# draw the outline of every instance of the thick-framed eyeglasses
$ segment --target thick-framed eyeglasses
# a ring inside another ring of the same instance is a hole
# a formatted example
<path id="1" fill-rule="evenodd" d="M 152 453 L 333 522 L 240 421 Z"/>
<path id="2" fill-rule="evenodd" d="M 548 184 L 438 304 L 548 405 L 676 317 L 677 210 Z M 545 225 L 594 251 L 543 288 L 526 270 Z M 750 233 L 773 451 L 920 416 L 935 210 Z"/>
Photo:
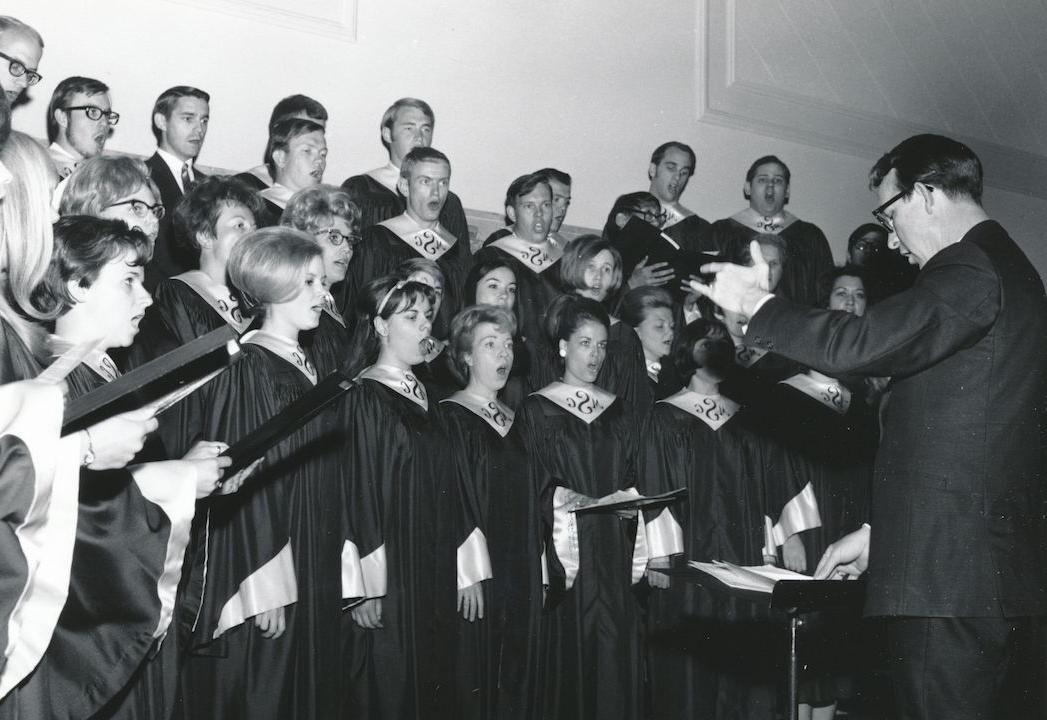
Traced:
<path id="1" fill-rule="evenodd" d="M 324 238 L 333 246 L 340 246 L 344 243 L 348 243 L 350 247 L 357 245 L 361 241 L 361 237 L 355 234 L 347 235 L 333 227 L 320 229 L 314 232 L 314 236 L 318 238 Z"/>
<path id="2" fill-rule="evenodd" d="M 886 209 L 899 200 L 912 193 L 913 189 L 900 192 L 872 211 L 872 214 L 879 224 L 883 227 L 890 233 L 895 233 L 893 219 L 885 214 Z M 925 186 L 929 192 L 933 192 L 934 188 L 930 186 Z"/>
<path id="3" fill-rule="evenodd" d="M 151 205 L 141 200 L 134 199 L 113 203 L 107 207 L 114 207 L 126 205 L 130 205 L 132 213 L 138 218 L 142 219 L 146 218 L 148 213 L 152 213 L 158 220 L 163 218 L 165 214 L 165 209 L 163 205 L 159 203 Z"/>
<path id="4" fill-rule="evenodd" d="M 657 212 L 645 209 L 635 208 L 630 211 L 636 215 L 643 218 L 647 222 L 660 228 L 666 221 L 668 216 L 667 212 L 663 211 Z"/>
<path id="5" fill-rule="evenodd" d="M 120 117 L 119 113 L 91 105 L 84 105 L 82 106 L 72 106 L 61 108 L 65 111 L 83 110 L 88 119 L 92 121 L 99 121 L 103 116 L 106 117 L 110 126 L 115 126 L 119 121 Z"/>
<path id="6" fill-rule="evenodd" d="M 27 68 L 23 62 L 1 52 L 0 57 L 9 62 L 9 73 L 14 77 L 19 77 L 26 76 L 28 86 L 36 85 L 42 79 L 42 75 L 35 71 Z"/>

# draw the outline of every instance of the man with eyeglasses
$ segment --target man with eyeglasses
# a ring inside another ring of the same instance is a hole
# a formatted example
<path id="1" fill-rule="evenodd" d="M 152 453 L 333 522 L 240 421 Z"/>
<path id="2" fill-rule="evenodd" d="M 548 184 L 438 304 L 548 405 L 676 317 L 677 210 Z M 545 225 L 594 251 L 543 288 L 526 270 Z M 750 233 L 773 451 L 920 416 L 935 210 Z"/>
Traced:
<path id="1" fill-rule="evenodd" d="M 681 203 L 680 199 L 696 167 L 696 156 L 692 148 L 682 142 L 670 141 L 657 147 L 652 154 L 649 165 L 648 176 L 650 181 L 649 192 L 658 199 L 665 214 L 661 229 L 685 250 L 705 251 L 712 250 L 708 240 L 709 222 Z"/>
<path id="2" fill-rule="evenodd" d="M 42 58 L 44 43 L 42 37 L 34 28 L 11 16 L 0 15 L 0 84 L 10 104 L 14 106 L 27 87 L 37 84 L 43 77 L 36 71 Z M 3 62 L 8 65 L 3 69 Z"/>
<path id="3" fill-rule="evenodd" d="M 112 111 L 108 86 L 96 79 L 74 76 L 63 80 L 57 85 L 52 95 L 47 114 L 47 128 L 50 144 L 48 151 L 61 178 L 67 177 L 82 160 L 102 154 L 112 128 L 119 120 L 119 114 Z"/>
<path id="4" fill-rule="evenodd" d="M 1035 620 L 1047 611 L 1047 583 L 1041 538 L 1042 467 L 1040 425 L 1047 392 L 1047 295 L 1036 269 L 1002 226 L 990 219 L 982 206 L 982 165 L 968 146 L 939 135 L 919 135 L 906 140 L 879 159 L 869 175 L 880 204 L 872 213 L 888 233 L 888 244 L 921 268 L 913 287 L 868 308 L 863 316 L 804 307 L 767 291 L 767 265 L 758 260 L 752 268 L 716 262 L 705 269 L 716 274 L 714 282 L 692 286 L 721 306 L 750 317 L 745 341 L 831 375 L 891 376 L 893 380 L 874 472 L 871 521 L 827 548 L 815 577 L 853 577 L 868 572 L 865 614 L 883 617 L 900 719 L 1024 718 L 1037 716 L 1030 707 L 1016 707 L 1037 697 L 1035 675 L 1042 665 L 1021 656 L 1022 644 L 1035 638 Z"/>

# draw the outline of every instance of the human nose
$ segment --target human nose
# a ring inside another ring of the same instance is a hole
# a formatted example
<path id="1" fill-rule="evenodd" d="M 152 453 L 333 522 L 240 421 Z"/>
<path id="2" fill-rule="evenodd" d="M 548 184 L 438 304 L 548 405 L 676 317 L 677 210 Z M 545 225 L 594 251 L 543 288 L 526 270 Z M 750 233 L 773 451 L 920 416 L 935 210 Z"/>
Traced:
<path id="1" fill-rule="evenodd" d="M 153 304 L 153 300 L 151 294 L 143 287 L 139 285 L 139 302 L 143 309 L 148 307 Z"/>
<path id="2" fill-rule="evenodd" d="M 900 241 L 897 236 L 896 232 L 892 230 L 888 235 L 888 248 L 891 249 L 896 250 L 900 248 Z"/>

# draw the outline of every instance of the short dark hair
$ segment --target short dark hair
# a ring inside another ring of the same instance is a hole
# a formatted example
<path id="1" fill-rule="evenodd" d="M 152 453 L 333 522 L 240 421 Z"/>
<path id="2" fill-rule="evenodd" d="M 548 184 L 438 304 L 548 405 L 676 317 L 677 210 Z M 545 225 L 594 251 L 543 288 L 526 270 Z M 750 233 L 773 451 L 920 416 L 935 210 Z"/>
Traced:
<path id="1" fill-rule="evenodd" d="M 164 91 L 156 100 L 150 116 L 152 131 L 157 142 L 161 142 L 161 132 L 154 120 L 155 114 L 160 114 L 164 117 L 169 119 L 175 105 L 180 98 L 187 97 L 193 97 L 209 103 L 210 95 L 204 91 L 191 86 L 174 86 Z"/>
<path id="2" fill-rule="evenodd" d="M 615 271 L 612 281 L 614 286 L 609 289 L 608 297 L 612 296 L 620 288 L 622 281 L 622 260 L 619 251 L 612 245 L 610 241 L 600 236 L 590 234 L 577 237 L 568 244 L 559 263 L 559 272 L 563 289 L 568 292 L 586 290 L 584 275 L 588 263 L 601 252 L 607 250 L 612 256 L 615 267 Z"/>
<path id="3" fill-rule="evenodd" d="M 450 171 L 450 162 L 448 157 L 442 152 L 434 148 L 418 146 L 409 151 L 404 157 L 401 163 L 400 172 L 400 177 L 410 179 L 411 173 L 416 165 L 425 162 L 444 162 Z"/>
<path id="4" fill-rule="evenodd" d="M 473 256 L 473 265 L 467 273 L 464 281 L 463 296 L 463 305 L 468 306 L 476 304 L 476 290 L 479 283 L 488 273 L 500 268 L 507 268 L 516 278 L 516 272 L 513 266 L 513 260 L 496 248 L 486 247 L 477 251 Z M 522 329 L 524 312 L 521 302 L 514 302 L 513 309 L 517 327 Z"/>
<path id="5" fill-rule="evenodd" d="M 276 179 L 276 166 L 273 157 L 273 153 L 278 150 L 286 151 L 291 141 L 299 136 L 314 132 L 325 133 L 325 128 L 321 125 L 310 119 L 295 117 L 289 117 L 278 121 L 271 127 L 264 158 L 265 164 L 273 178 Z"/>
<path id="6" fill-rule="evenodd" d="M 603 237 L 612 241 L 617 239 L 621 230 L 615 220 L 617 214 L 625 212 L 635 212 L 644 204 L 656 206 L 660 211 L 660 202 L 654 195 L 646 191 L 641 191 L 620 195 L 615 201 L 609 213 L 603 229 Z"/>
<path id="7" fill-rule="evenodd" d="M 752 182 L 755 176 L 757 170 L 761 165 L 774 163 L 782 167 L 787 187 L 791 181 L 791 172 L 788 166 L 776 155 L 765 155 L 755 160 L 750 166 L 746 173 L 745 182 Z"/>
<path id="8" fill-rule="evenodd" d="M 682 142 L 676 141 L 670 141 L 660 145 L 653 151 L 650 162 L 656 165 L 660 163 L 669 150 L 674 149 L 684 152 L 689 156 L 692 169 L 696 168 L 696 154 L 690 146 Z"/>
<path id="9" fill-rule="evenodd" d="M 642 286 L 631 290 L 624 296 L 620 308 L 620 320 L 632 328 L 638 327 L 646 318 L 649 311 L 659 308 L 663 308 L 673 312 L 673 302 L 669 291 L 661 287 L 651 286 Z"/>
<path id="10" fill-rule="evenodd" d="M 865 269 L 855 265 L 847 264 L 835 267 L 822 275 L 819 279 L 819 291 L 820 307 L 827 308 L 829 304 L 830 297 L 836 280 L 842 277 L 855 277 L 862 281 L 863 286 L 868 292 L 868 274 Z"/>
<path id="11" fill-rule="evenodd" d="M 514 205 L 518 199 L 530 193 L 540 185 L 544 185 L 550 189 L 551 196 L 551 189 L 545 176 L 539 173 L 530 173 L 521 176 L 512 181 L 507 190 L 504 206 L 507 208 Z M 506 225 L 512 224 L 506 211 L 505 218 Z"/>
<path id="12" fill-rule="evenodd" d="M 965 197 L 980 205 L 983 191 L 983 169 L 979 158 L 967 145 L 947 137 L 934 134 L 921 134 L 906 139 L 880 158 L 870 172 L 870 189 L 877 189 L 891 170 L 895 170 L 898 190 L 910 194 L 917 182 L 936 187 L 950 197 Z"/>
<path id="13" fill-rule="evenodd" d="M 863 236 L 874 232 L 878 235 L 882 237 L 883 241 L 886 247 L 888 236 L 887 230 L 878 223 L 864 223 L 856 228 L 850 235 L 848 239 L 847 246 L 849 252 Z"/>
<path id="14" fill-rule="evenodd" d="M 407 310 L 424 299 L 432 306 L 435 302 L 435 293 L 431 287 L 421 282 L 402 280 L 394 274 L 373 279 L 363 286 L 357 297 L 349 347 L 349 358 L 345 364 L 346 371 L 352 378 L 378 359 L 381 345 L 373 320 L 377 317 L 387 319 L 401 309 Z"/>
<path id="15" fill-rule="evenodd" d="M 568 173 L 552 167 L 548 167 L 536 171 L 536 173 L 545 177 L 547 181 L 551 180 L 564 185 L 570 186 L 572 183 L 572 178 Z"/>
<path id="16" fill-rule="evenodd" d="M 275 123 L 283 119 L 296 116 L 304 112 L 310 119 L 326 122 L 329 118 L 325 107 L 318 101 L 308 96 L 301 94 L 295 94 L 286 97 L 277 102 L 273 109 L 267 127 L 272 128 Z"/>
<path id="17" fill-rule="evenodd" d="M 217 220 L 225 206 L 239 204 L 251 211 L 257 223 L 264 217 L 266 212 L 265 205 L 260 196 L 243 182 L 234 177 L 220 176 L 208 176 L 198 183 L 183 197 L 174 210 L 173 219 L 174 226 L 180 231 L 175 236 L 194 250 L 199 250 L 197 235 L 215 237 Z"/>
<path id="18" fill-rule="evenodd" d="M 78 302 L 68 291 L 67 283 L 74 282 L 85 289 L 94 283 L 105 266 L 128 252 L 135 254 L 133 265 L 144 266 L 152 256 L 152 242 L 140 229 L 128 227 L 124 221 L 83 215 L 70 215 L 59 219 L 54 226 L 54 250 L 49 267 L 36 293 L 37 306 L 50 312 L 65 313 Z"/>
<path id="19" fill-rule="evenodd" d="M 473 305 L 462 310 L 452 319 L 448 346 L 450 366 L 453 375 L 463 386 L 469 383 L 470 372 L 464 357 L 471 351 L 477 326 L 482 323 L 490 323 L 511 336 L 515 335 L 517 330 L 516 321 L 512 314 L 504 308 L 490 305 Z"/>
<path id="20" fill-rule="evenodd" d="M 609 315 L 602 305 L 594 300 L 571 294 L 566 294 L 558 297 L 549 305 L 545 320 L 545 329 L 547 337 L 555 348 L 560 340 L 568 340 L 573 333 L 585 322 L 598 322 L 608 329 L 610 324 Z"/>
<path id="21" fill-rule="evenodd" d="M 730 336 L 725 324 L 711 316 L 704 316 L 689 323 L 679 331 L 670 354 L 670 358 L 680 377 L 685 382 L 689 381 L 697 369 L 698 364 L 694 356 L 694 349 L 696 344 L 703 339 L 710 338 L 727 340 Z"/>
<path id="22" fill-rule="evenodd" d="M 106 84 L 96 79 L 79 76 L 73 76 L 64 79 L 58 83 L 53 92 L 47 110 L 46 123 L 48 142 L 54 142 L 58 135 L 59 125 L 55 118 L 55 111 L 64 108 L 74 94 L 83 93 L 91 96 L 108 93 L 110 89 Z"/>

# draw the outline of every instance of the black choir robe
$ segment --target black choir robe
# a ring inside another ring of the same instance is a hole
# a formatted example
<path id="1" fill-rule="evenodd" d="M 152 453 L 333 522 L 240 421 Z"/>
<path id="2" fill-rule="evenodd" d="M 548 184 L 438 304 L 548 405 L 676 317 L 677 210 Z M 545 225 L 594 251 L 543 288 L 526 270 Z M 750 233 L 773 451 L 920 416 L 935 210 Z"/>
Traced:
<path id="1" fill-rule="evenodd" d="M 635 486 L 639 428 L 629 406 L 601 391 L 570 388 L 568 392 L 581 393 L 574 401 L 582 414 L 599 415 L 589 423 L 538 393 L 528 397 L 516 419 L 524 436 L 533 484 L 541 500 L 545 526 L 545 555 L 550 583 L 543 637 L 542 717 L 553 719 L 598 720 L 643 718 L 641 684 L 641 639 L 638 605 L 631 586 L 640 579 L 645 561 L 635 567 L 636 523 L 611 514 L 575 515 L 569 512 L 571 491 L 595 499 Z M 577 544 L 567 542 L 563 556 L 557 539 L 576 534 Z M 550 389 L 570 387 L 559 383 Z"/>
<path id="2" fill-rule="evenodd" d="M 341 606 L 339 588 L 339 484 L 331 466 L 332 455 L 324 451 L 324 430 L 334 423 L 321 416 L 310 421 L 267 453 L 264 463 L 236 494 L 212 498 L 207 520 L 206 570 L 200 612 L 195 624 L 192 652 L 187 665 L 187 712 L 190 717 L 277 718 L 292 717 L 291 708 L 300 708 L 308 716 L 321 717 L 336 707 L 340 649 L 338 626 Z M 240 361 L 201 390 L 205 400 L 202 433 L 232 445 L 310 389 L 313 384 L 297 366 L 267 348 L 245 341 Z M 287 630 L 281 638 L 264 639 L 252 618 L 275 607 L 285 607 Z"/>
<path id="3" fill-rule="evenodd" d="M 349 464 L 344 510 L 346 519 L 346 554 L 358 556 L 362 574 L 354 584 L 362 589 L 357 599 L 380 597 L 382 602 L 382 629 L 362 629 L 345 612 L 347 675 L 342 679 L 345 690 L 343 706 L 348 717 L 387 719 L 446 717 L 451 708 L 454 676 L 453 658 L 456 594 L 456 542 L 457 510 L 452 459 L 440 408 L 430 400 L 427 409 L 375 379 L 366 379 L 367 370 L 347 397 Z M 412 387 L 420 394 L 421 384 L 412 376 Z"/>
<path id="4" fill-rule="evenodd" d="M 718 249 L 711 239 L 711 223 L 698 215 L 692 214 L 671 225 L 662 228 L 663 232 L 679 244 L 682 250 L 705 252 Z"/>
<path id="5" fill-rule="evenodd" d="M 822 278 L 834 268 L 833 256 L 825 235 L 815 224 L 796 219 L 777 233 L 785 241 L 788 255 L 780 282 L 775 292 L 799 304 L 810 306 L 820 306 L 819 285 Z M 742 248 L 746 248 L 760 232 L 731 218 L 715 221 L 710 229 L 712 244 L 729 258 L 737 258 Z"/>
<path id="6" fill-rule="evenodd" d="M 348 360 L 350 333 L 342 316 L 332 306 L 326 308 L 321 314 L 318 328 L 301 333 L 300 338 L 302 346 L 315 364 L 318 378 L 322 379 L 331 373 L 343 368 Z"/>
<path id="7" fill-rule="evenodd" d="M 485 536 L 493 577 L 483 583 L 485 606 L 484 619 L 471 623 L 458 616 L 455 718 L 496 719 L 500 720 L 539 718 L 538 681 L 542 595 L 541 546 L 538 498 L 528 474 L 527 455 L 519 428 L 512 421 L 511 415 L 491 407 L 488 420 L 451 398 L 441 403 L 453 452 L 464 518 L 475 521 L 460 526 L 459 549 L 466 545 L 476 528 Z"/>
<path id="8" fill-rule="evenodd" d="M 406 199 L 396 190 L 392 190 L 367 173 L 348 178 L 341 186 L 350 196 L 361 210 L 361 230 L 365 230 L 385 220 L 400 214 L 406 210 Z M 447 199 L 439 217 L 440 224 L 457 237 L 464 240 L 466 249 L 469 249 L 469 228 L 461 200 L 454 192 L 448 192 Z"/>
<path id="9" fill-rule="evenodd" d="M 724 397 L 699 395 L 686 389 L 656 404 L 644 435 L 640 470 L 644 495 L 684 487 L 690 490 L 687 500 L 669 507 L 664 515 L 650 524 L 663 526 L 662 537 L 672 534 L 665 528 L 678 527 L 682 537 L 682 549 L 666 542 L 669 551 L 683 549 L 683 559 L 704 561 L 721 560 L 740 565 L 763 565 L 764 554 L 781 544 L 771 537 L 774 527 L 785 537 L 798 531 L 789 521 L 785 509 L 791 502 L 796 509 L 813 495 L 802 492 L 794 468 L 779 447 L 752 428 L 757 414 Z M 656 718 L 775 718 L 776 643 L 781 640 L 766 606 L 673 579 L 670 589 L 652 591 L 649 609 L 649 661 Z M 815 522 L 807 505 L 806 525 Z M 666 551 L 654 548 L 652 556 L 664 556 Z"/>

